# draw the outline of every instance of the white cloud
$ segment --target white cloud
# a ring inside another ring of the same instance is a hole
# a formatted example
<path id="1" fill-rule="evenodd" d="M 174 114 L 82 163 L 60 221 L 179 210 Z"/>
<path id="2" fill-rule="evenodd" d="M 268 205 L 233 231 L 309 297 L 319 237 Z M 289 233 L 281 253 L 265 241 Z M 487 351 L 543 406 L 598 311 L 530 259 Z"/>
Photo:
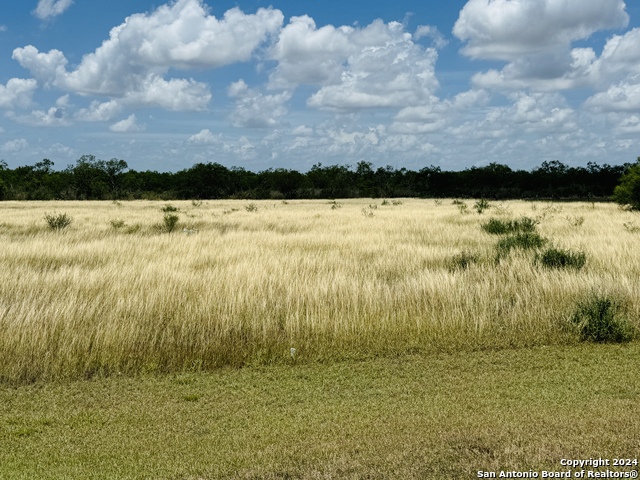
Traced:
<path id="1" fill-rule="evenodd" d="M 8 112 L 7 117 L 17 122 L 25 125 L 34 126 L 54 127 L 59 126 L 66 126 L 71 124 L 68 118 L 67 111 L 69 104 L 69 95 L 64 95 L 56 100 L 55 106 L 51 107 L 47 110 L 32 110 L 30 114 L 24 114 L 18 115 L 13 112 Z"/>
<path id="2" fill-rule="evenodd" d="M 585 103 L 586 106 L 596 111 L 633 111 L 640 112 L 640 78 L 636 78 L 634 83 L 629 83 L 625 82 L 609 87 L 606 91 L 597 93 L 588 99 Z"/>
<path id="3" fill-rule="evenodd" d="M 45 20 L 59 15 L 63 13 L 70 7 L 74 0 L 40 0 L 35 11 L 34 10 L 34 15 L 40 19 Z"/>
<path id="4" fill-rule="evenodd" d="M 537 54 L 565 49 L 574 41 L 587 38 L 596 31 L 626 26 L 629 20 L 623 0 L 538 0 L 517 1 L 505 0 L 469 0 L 461 11 L 453 30 L 454 35 L 466 43 L 461 52 L 473 58 L 498 59 L 512 61 L 524 55 Z"/>
<path id="5" fill-rule="evenodd" d="M 290 130 L 293 135 L 306 137 L 312 135 L 314 131 L 313 130 L 313 129 L 305 125 L 300 125 Z"/>
<path id="6" fill-rule="evenodd" d="M 218 141 L 219 137 L 215 135 L 208 129 L 204 129 L 200 131 L 200 132 L 189 137 L 188 142 L 194 144 L 212 144 Z"/>
<path id="7" fill-rule="evenodd" d="M 270 88 L 290 88 L 300 84 L 315 85 L 322 87 L 308 99 L 308 106 L 326 109 L 344 110 L 383 107 L 401 107 L 421 102 L 439 86 L 433 70 L 438 54 L 434 48 L 424 48 L 413 41 L 412 35 L 406 32 L 402 24 L 395 22 L 385 23 L 378 19 L 364 28 L 325 26 L 317 29 L 315 22 L 309 16 L 295 17 L 282 29 L 278 41 L 271 50 L 271 58 L 279 62 L 270 75 Z"/>
<path id="8" fill-rule="evenodd" d="M 109 127 L 110 131 L 118 133 L 130 133 L 142 131 L 146 128 L 142 125 L 139 125 L 135 114 L 131 114 L 128 118 L 114 124 Z"/>
<path id="9" fill-rule="evenodd" d="M 75 114 L 75 118 L 82 121 L 97 122 L 104 122 L 112 120 L 115 116 L 119 114 L 122 109 L 121 105 L 116 100 L 111 100 L 107 102 L 92 101 L 88 108 L 79 109 Z"/>
<path id="10" fill-rule="evenodd" d="M 2 145 L 1 150 L 8 153 L 16 153 L 24 150 L 28 148 L 29 144 L 27 140 L 23 138 L 12 140 Z"/>
<path id="11" fill-rule="evenodd" d="M 436 26 L 422 25 L 417 27 L 416 31 L 413 36 L 414 40 L 418 41 L 423 38 L 430 38 L 433 42 L 434 46 L 439 49 L 443 48 L 449 43 Z"/>
<path id="12" fill-rule="evenodd" d="M 280 117 L 284 116 L 287 112 L 284 105 L 291 97 L 291 92 L 286 91 L 278 94 L 265 95 L 248 87 L 242 79 L 231 84 L 228 89 L 229 96 L 236 99 L 236 106 L 230 117 L 234 126 L 239 127 L 259 128 L 274 127 L 278 125 Z"/>
<path id="13" fill-rule="evenodd" d="M 6 32 L 8 29 L 6 25 L 0 25 L 0 33 Z"/>
<path id="14" fill-rule="evenodd" d="M 112 29 L 109 37 L 95 52 L 87 54 L 73 71 L 67 71 L 68 61 L 62 52 L 55 50 L 43 54 L 31 45 L 15 49 L 12 57 L 44 84 L 79 94 L 92 95 L 104 95 L 131 105 L 151 105 L 173 110 L 204 110 L 212 97 L 206 85 L 191 79 L 164 79 L 170 69 L 213 68 L 248 60 L 256 49 L 281 27 L 283 16 L 279 10 L 259 9 L 256 14 L 248 15 L 235 8 L 227 11 L 221 20 L 210 14 L 202 0 L 178 0 L 147 14 L 133 14 L 124 23 Z"/>
<path id="15" fill-rule="evenodd" d="M 476 58 L 504 60 L 509 62 L 501 71 L 495 69 L 473 75 L 472 84 L 477 88 L 501 90 L 506 89 L 516 90 L 529 89 L 536 91 L 554 91 L 594 85 L 601 81 L 599 71 L 614 71 L 607 66 L 597 67 L 600 62 L 592 48 L 571 48 L 572 42 L 588 38 L 597 31 L 626 26 L 629 20 L 623 0 L 597 0 L 586 2 L 579 0 L 530 0 L 525 2 L 502 0 L 487 2 L 483 0 L 470 0 L 462 10 L 454 28 L 454 34 L 466 43 L 462 50 L 463 54 Z M 629 47 L 637 42 L 624 36 L 610 40 L 626 40 Z M 605 48 L 603 62 L 615 48 Z M 620 69 L 629 70 L 631 64 L 627 63 Z M 627 52 L 633 57 L 637 57 L 630 47 Z M 621 58 L 621 65 L 626 61 Z"/>
<path id="16" fill-rule="evenodd" d="M 8 81 L 6 85 L 0 85 L 0 108 L 10 109 L 18 107 L 21 108 L 26 108 L 31 104 L 33 94 L 37 88 L 37 81 L 33 79 L 23 79 L 13 78 Z"/>

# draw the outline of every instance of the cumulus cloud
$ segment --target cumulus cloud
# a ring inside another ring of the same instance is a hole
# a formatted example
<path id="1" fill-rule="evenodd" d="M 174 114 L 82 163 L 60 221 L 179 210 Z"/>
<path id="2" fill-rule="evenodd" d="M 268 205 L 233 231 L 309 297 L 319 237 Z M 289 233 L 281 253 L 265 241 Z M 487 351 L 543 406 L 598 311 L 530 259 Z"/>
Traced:
<path id="1" fill-rule="evenodd" d="M 614 111 L 640 111 L 640 78 L 635 78 L 635 82 L 631 83 L 624 82 L 610 87 L 606 91 L 597 93 L 585 101 L 585 106 L 597 111 L 613 112 Z"/>
<path id="2" fill-rule="evenodd" d="M 481 0 L 470 0 L 461 11 L 452 33 L 466 43 L 461 52 L 473 58 L 495 59 L 510 62 L 501 70 L 491 70 L 473 75 L 472 82 L 475 87 L 486 89 L 531 89 L 537 91 L 555 91 L 593 85 L 599 82 L 597 70 L 605 72 L 606 68 L 599 68 L 595 52 L 590 48 L 571 48 L 573 42 L 587 38 L 598 31 L 626 26 L 629 20 L 623 0 L 597 0 L 585 3 L 579 0 L 532 0 L 525 2 L 498 0 L 488 2 Z M 610 56 L 606 47 L 602 59 Z M 631 45 L 635 39 L 625 38 Z"/>
<path id="3" fill-rule="evenodd" d="M 25 125 L 49 127 L 64 126 L 71 125 L 67 114 L 67 110 L 69 105 L 69 96 L 65 95 L 57 99 L 55 106 L 51 107 L 47 110 L 32 110 L 30 114 L 22 114 L 18 115 L 13 112 L 8 112 L 7 117 L 17 122 Z"/>
<path id="4" fill-rule="evenodd" d="M 8 153 L 16 153 L 24 150 L 30 146 L 27 140 L 23 138 L 19 139 L 11 140 L 2 145 L 1 150 Z"/>
<path id="5" fill-rule="evenodd" d="M 93 122 L 104 122 L 112 120 L 115 116 L 119 114 L 122 109 L 121 105 L 116 100 L 111 100 L 107 102 L 92 101 L 88 108 L 82 108 L 75 113 L 75 117 L 77 120 Z"/>
<path id="6" fill-rule="evenodd" d="M 114 124 L 109 127 L 110 131 L 118 133 L 130 133 L 142 131 L 146 128 L 144 126 L 137 123 L 137 119 L 135 114 L 131 114 L 128 118 Z"/>
<path id="7" fill-rule="evenodd" d="M 443 48 L 449 43 L 446 39 L 438 29 L 437 27 L 433 26 L 426 25 L 422 25 L 417 27 L 416 31 L 413 36 L 414 40 L 419 40 L 423 38 L 430 38 L 433 42 L 434 46 L 439 49 Z"/>
<path id="8" fill-rule="evenodd" d="M 109 37 L 95 52 L 85 55 L 79 65 L 71 71 L 67 70 L 68 61 L 62 52 L 54 49 L 44 54 L 31 45 L 15 49 L 12 57 L 44 84 L 83 95 L 102 95 L 119 99 L 128 104 L 158 106 L 171 110 L 204 110 L 212 97 L 206 84 L 191 79 L 164 79 L 170 69 L 213 68 L 249 60 L 256 49 L 281 27 L 283 16 L 279 10 L 259 9 L 256 14 L 245 14 L 237 8 L 227 11 L 221 20 L 210 14 L 202 0 L 177 0 L 150 13 L 130 15 L 123 24 L 112 29 Z"/>
<path id="9" fill-rule="evenodd" d="M 37 81 L 33 79 L 23 79 L 13 78 L 8 81 L 6 85 L 0 85 L 0 108 L 10 109 L 18 107 L 21 108 L 26 108 L 31 104 L 33 94 L 37 88 Z"/>
<path id="10" fill-rule="evenodd" d="M 559 47 L 566 48 L 574 41 L 587 38 L 596 31 L 626 26 L 629 20 L 623 0 L 594 0 L 587 2 L 580 0 L 533 0 L 523 1 L 495 0 L 488 2 L 484 0 L 469 0 L 460 13 L 453 30 L 454 35 L 468 43 L 462 48 L 462 53 L 474 58 L 513 60 L 523 55 L 554 51 Z"/>
<path id="11" fill-rule="evenodd" d="M 230 117 L 234 126 L 239 127 L 259 128 L 274 127 L 279 124 L 279 119 L 287 113 L 287 111 L 284 105 L 291 97 L 291 92 L 286 91 L 278 94 L 263 94 L 258 91 L 249 88 L 243 79 L 231 84 L 228 89 L 228 95 L 236 100 L 236 106 Z"/>
<path id="12" fill-rule="evenodd" d="M 46 20 L 53 17 L 57 16 L 63 13 L 73 4 L 73 0 L 39 0 L 37 7 L 33 13 L 37 17 L 42 20 Z"/>
<path id="13" fill-rule="evenodd" d="M 215 135 L 208 129 L 204 129 L 200 131 L 200 132 L 189 137 L 188 142 L 192 144 L 212 144 L 219 140 L 219 137 Z"/>
<path id="14" fill-rule="evenodd" d="M 270 75 L 270 88 L 289 88 L 302 84 L 322 87 L 309 98 L 308 105 L 317 108 L 343 110 L 382 107 L 398 107 L 420 102 L 439 86 L 434 73 L 437 51 L 433 48 L 424 48 L 413 41 L 412 35 L 406 32 L 402 24 L 395 22 L 385 23 L 378 19 L 364 28 L 325 26 L 317 29 L 315 22 L 309 16 L 294 17 L 281 31 L 278 41 L 271 50 L 271 58 L 279 62 Z"/>

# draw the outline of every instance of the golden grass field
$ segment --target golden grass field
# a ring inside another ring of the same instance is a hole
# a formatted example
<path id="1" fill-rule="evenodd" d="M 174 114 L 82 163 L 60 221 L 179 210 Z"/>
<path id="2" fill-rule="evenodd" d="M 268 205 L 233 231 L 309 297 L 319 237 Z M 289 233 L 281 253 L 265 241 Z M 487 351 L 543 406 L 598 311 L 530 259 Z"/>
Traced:
<path id="1" fill-rule="evenodd" d="M 322 362 L 377 356 L 577 343 L 579 338 L 569 321 L 579 302 L 598 294 L 615 299 L 634 328 L 640 326 L 640 217 L 608 203 L 495 202 L 482 214 L 475 213 L 471 200 L 466 214 L 449 200 L 403 199 L 399 201 L 362 199 L 330 201 L 238 201 L 170 202 L 178 209 L 179 223 L 173 234 L 161 231 L 165 202 L 0 202 L 0 380 L 15 382 L 108 375 L 206 370 L 226 365 Z M 554 245 L 586 253 L 587 263 L 581 270 L 549 269 L 535 264 L 532 252 L 515 251 L 496 262 L 496 236 L 485 233 L 480 226 L 491 217 L 509 219 L 525 216 L 539 219 L 538 232 Z M 48 213 L 67 213 L 74 222 L 64 231 L 51 231 L 43 218 Z M 468 268 L 456 268 L 454 257 L 464 251 L 477 257 Z"/>

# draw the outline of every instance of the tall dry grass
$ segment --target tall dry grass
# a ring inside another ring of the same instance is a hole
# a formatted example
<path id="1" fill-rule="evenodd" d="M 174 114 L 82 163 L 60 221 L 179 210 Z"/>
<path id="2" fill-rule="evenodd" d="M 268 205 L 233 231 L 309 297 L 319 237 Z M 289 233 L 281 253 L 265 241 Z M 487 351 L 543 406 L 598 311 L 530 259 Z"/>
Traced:
<path id="1" fill-rule="evenodd" d="M 258 210 L 248 211 L 246 201 L 173 202 L 181 221 L 173 234 L 162 233 L 163 202 L 0 202 L 0 379 L 13 382 L 159 371 L 196 370 L 228 365 L 293 361 L 289 348 L 296 348 L 296 361 L 332 361 L 346 358 L 401 354 L 408 351 L 432 351 L 554 344 L 578 341 L 568 322 L 579 301 L 597 292 L 617 298 L 626 306 L 628 318 L 638 326 L 640 289 L 640 233 L 628 227 L 639 218 L 610 204 L 506 202 L 482 214 L 462 214 L 453 202 L 407 199 L 397 206 L 366 200 L 339 201 L 340 209 L 326 201 L 254 202 Z M 514 218 L 524 215 L 540 218 L 539 232 L 558 246 L 586 252 L 588 265 L 580 271 L 549 270 L 535 265 L 530 253 L 514 252 L 496 262 L 496 239 L 479 228 L 491 216 Z M 73 225 L 63 232 L 50 231 L 42 218 L 49 212 L 63 212 L 73 217 Z M 465 251 L 475 258 L 467 268 L 455 268 L 454 257 Z"/>

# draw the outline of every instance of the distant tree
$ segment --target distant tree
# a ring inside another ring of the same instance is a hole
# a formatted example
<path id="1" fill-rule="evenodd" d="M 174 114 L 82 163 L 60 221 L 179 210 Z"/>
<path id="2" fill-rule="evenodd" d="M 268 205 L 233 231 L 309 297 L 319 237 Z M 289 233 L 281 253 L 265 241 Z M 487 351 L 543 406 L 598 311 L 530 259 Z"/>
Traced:
<path id="1" fill-rule="evenodd" d="M 615 187 L 614 192 L 612 197 L 614 201 L 622 205 L 628 206 L 634 210 L 640 210 L 640 157 L 638 157 L 636 164 L 630 166 L 620 179 L 619 185 Z"/>

